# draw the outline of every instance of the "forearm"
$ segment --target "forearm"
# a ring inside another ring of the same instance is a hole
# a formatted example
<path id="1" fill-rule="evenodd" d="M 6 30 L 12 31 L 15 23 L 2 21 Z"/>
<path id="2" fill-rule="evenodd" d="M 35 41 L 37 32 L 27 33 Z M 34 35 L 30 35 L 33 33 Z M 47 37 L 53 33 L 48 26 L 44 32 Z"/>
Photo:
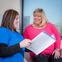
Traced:
<path id="1" fill-rule="evenodd" d="M 19 46 L 19 44 L 14 45 L 10 47 L 7 46 L 9 45 L 4 44 L 0 44 L 0 57 L 6 57 L 11 56 L 17 53 L 18 52 L 22 51 L 21 50 Z"/>
<path id="2" fill-rule="evenodd" d="M 59 35 L 57 39 L 56 37 L 55 48 L 55 49 L 59 49 L 60 51 L 61 47 L 61 37 Z"/>

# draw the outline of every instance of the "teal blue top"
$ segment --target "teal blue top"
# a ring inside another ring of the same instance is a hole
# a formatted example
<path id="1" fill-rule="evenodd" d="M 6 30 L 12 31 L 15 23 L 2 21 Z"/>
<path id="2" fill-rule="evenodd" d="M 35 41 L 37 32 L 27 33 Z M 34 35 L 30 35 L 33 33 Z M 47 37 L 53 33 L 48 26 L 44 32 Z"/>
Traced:
<path id="1" fill-rule="evenodd" d="M 13 32 L 9 29 L 4 27 L 0 27 L 0 43 L 3 43 L 8 45 L 8 47 L 9 47 L 16 44 L 20 42 L 24 39 L 20 33 L 18 32 Z M 24 54 L 25 48 L 21 48 L 21 52 L 19 52 L 15 54 L 12 56 L 6 57 L 4 58 L 0 57 L 0 62 L 23 62 Z"/>

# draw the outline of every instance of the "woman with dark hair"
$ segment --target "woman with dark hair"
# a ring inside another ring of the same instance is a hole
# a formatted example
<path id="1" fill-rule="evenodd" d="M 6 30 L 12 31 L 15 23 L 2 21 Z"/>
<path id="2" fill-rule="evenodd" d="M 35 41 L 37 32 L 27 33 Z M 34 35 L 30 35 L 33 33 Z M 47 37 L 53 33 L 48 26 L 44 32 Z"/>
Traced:
<path id="1" fill-rule="evenodd" d="M 16 10 L 10 9 L 8 10 L 6 10 L 3 16 L 2 23 L 0 29 L 0 62 L 23 62 L 24 53 L 25 49 L 25 47 L 30 45 L 32 43 L 29 39 L 25 39 L 25 41 L 22 36 L 19 32 L 16 31 L 16 29 L 19 23 L 19 14 Z"/>
<path id="2" fill-rule="evenodd" d="M 55 43 L 52 44 L 47 48 L 39 54 L 37 56 L 34 52 L 30 52 L 30 55 L 33 62 L 49 62 L 47 61 L 51 62 L 50 59 L 51 58 L 53 53 L 54 53 L 54 59 L 55 57 L 54 62 L 60 62 L 59 57 L 60 59 L 60 51 L 61 47 L 60 49 L 61 42 L 61 38 L 60 35 L 58 31 L 54 25 L 52 23 L 48 22 L 46 15 L 45 17 L 45 12 L 42 10 L 44 9 L 38 8 L 35 10 L 34 9 L 33 16 L 33 24 L 32 24 L 27 27 L 26 28 L 24 32 L 23 36 L 25 39 L 29 39 L 32 40 L 42 32 L 45 31 L 46 32 L 52 37 L 56 39 Z M 46 41 L 46 40 L 45 39 L 45 41 Z M 42 42 L 42 41 L 41 40 L 41 42 Z M 41 47 L 40 46 L 40 48 L 41 48 Z"/>

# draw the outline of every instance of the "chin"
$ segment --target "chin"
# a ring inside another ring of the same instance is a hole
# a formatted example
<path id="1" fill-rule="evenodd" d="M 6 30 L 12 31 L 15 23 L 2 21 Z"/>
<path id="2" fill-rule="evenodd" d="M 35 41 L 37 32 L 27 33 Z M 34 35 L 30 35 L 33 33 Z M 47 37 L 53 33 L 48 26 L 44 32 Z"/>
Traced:
<path id="1" fill-rule="evenodd" d="M 16 27 L 13 28 L 16 30 Z"/>
<path id="2" fill-rule="evenodd" d="M 41 23 L 34 23 L 38 25 L 39 24 Z"/>

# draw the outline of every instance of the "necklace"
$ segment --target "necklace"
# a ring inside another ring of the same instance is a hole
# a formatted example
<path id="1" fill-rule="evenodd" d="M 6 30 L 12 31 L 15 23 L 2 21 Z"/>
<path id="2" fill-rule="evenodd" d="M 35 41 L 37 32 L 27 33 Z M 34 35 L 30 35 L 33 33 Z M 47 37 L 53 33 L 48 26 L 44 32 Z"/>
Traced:
<path id="1" fill-rule="evenodd" d="M 39 24 L 39 27 L 34 24 L 32 24 L 33 26 L 34 27 L 38 29 L 41 29 L 45 27 L 47 25 L 41 26 Z"/>
<path id="2" fill-rule="evenodd" d="M 34 23 L 33 25 L 34 27 L 40 29 L 43 27 L 39 25 L 40 26 L 36 26 Z"/>

